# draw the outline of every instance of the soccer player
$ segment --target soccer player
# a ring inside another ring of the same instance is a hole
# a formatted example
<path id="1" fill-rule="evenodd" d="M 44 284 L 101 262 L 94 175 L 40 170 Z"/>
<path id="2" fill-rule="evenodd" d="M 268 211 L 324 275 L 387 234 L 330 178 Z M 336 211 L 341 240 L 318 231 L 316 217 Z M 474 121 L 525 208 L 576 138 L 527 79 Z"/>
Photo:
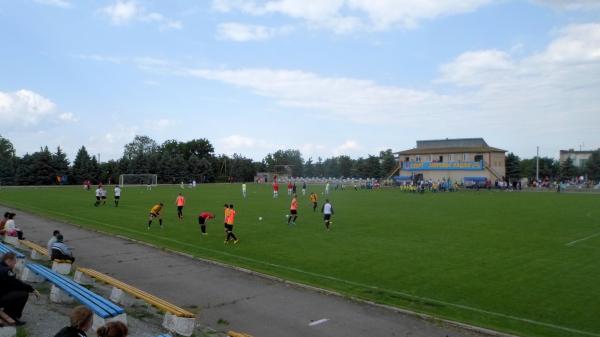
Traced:
<path id="1" fill-rule="evenodd" d="M 115 207 L 118 207 L 119 201 L 120 201 L 121 189 L 119 186 L 120 185 L 115 185 L 114 192 L 114 199 Z"/>
<path id="2" fill-rule="evenodd" d="M 229 214 L 229 206 L 228 204 L 224 204 L 224 229 L 226 234 L 227 232 L 227 221 Z"/>
<path id="3" fill-rule="evenodd" d="M 287 189 L 287 193 L 290 197 L 292 194 L 292 182 L 290 182 L 292 181 L 288 182 Z"/>
<path id="4" fill-rule="evenodd" d="M 149 220 L 147 229 L 150 229 L 152 222 L 155 218 L 158 218 L 161 229 L 163 228 L 162 218 L 161 213 L 164 206 L 164 203 L 160 203 L 153 206 L 150 211 Z"/>
<path id="5" fill-rule="evenodd" d="M 148 179 L 146 187 L 146 190 L 151 190 L 152 188 L 151 180 L 149 179 Z"/>
<path id="6" fill-rule="evenodd" d="M 230 204 L 227 218 L 226 223 L 226 231 L 227 235 L 224 243 L 228 243 L 228 241 L 233 240 L 235 245 L 236 244 L 237 244 L 239 240 L 238 239 L 233 232 L 233 230 L 235 218 L 236 213 L 234 209 L 234 205 Z"/>
<path id="7" fill-rule="evenodd" d="M 329 199 L 326 199 L 325 203 L 324 203 L 322 208 L 322 212 L 324 216 L 324 220 L 327 231 L 330 231 L 331 217 L 334 213 L 333 207 L 329 201 Z"/>
<path id="8" fill-rule="evenodd" d="M 183 208 L 185 205 L 185 199 L 181 192 L 178 196 L 176 199 L 177 213 L 177 215 L 179 220 L 183 220 Z"/>
<path id="9" fill-rule="evenodd" d="M 101 193 L 102 205 L 106 205 L 107 193 L 106 189 L 103 185 L 101 188 Z"/>
<path id="10" fill-rule="evenodd" d="M 95 191 L 96 202 L 94 204 L 95 207 L 99 206 L 101 202 L 101 198 L 102 194 L 101 186 L 98 186 L 96 190 Z"/>
<path id="11" fill-rule="evenodd" d="M 318 202 L 318 197 L 316 193 L 312 191 L 309 197 L 310 202 L 313 204 L 313 213 L 314 211 L 315 213 L 318 206 L 317 200 Z"/>
<path id="12" fill-rule="evenodd" d="M 180 188 L 182 189 L 186 188 L 184 187 L 184 183 L 182 180 L 180 183 Z"/>
<path id="13" fill-rule="evenodd" d="M 294 222 L 296 221 L 298 217 L 297 212 L 298 207 L 298 203 L 296 194 L 294 194 L 290 205 L 290 214 L 288 217 L 288 222 L 287 220 L 288 225 L 290 225 L 290 221 L 293 225 L 297 224 Z"/>
<path id="14" fill-rule="evenodd" d="M 305 196 L 306 194 L 306 187 L 307 189 L 306 181 L 303 182 L 302 191 L 302 195 Z"/>
<path id="15" fill-rule="evenodd" d="M 327 182 L 325 188 L 325 194 L 328 195 L 329 195 L 330 184 L 331 183 Z"/>
<path id="16" fill-rule="evenodd" d="M 295 182 L 294 182 L 292 186 L 292 192 L 295 196 L 297 192 L 297 186 Z"/>
<path id="17" fill-rule="evenodd" d="M 278 194 L 279 186 L 276 180 L 275 182 L 274 180 L 273 185 L 273 198 L 278 198 Z"/>
<path id="18" fill-rule="evenodd" d="M 243 198 L 245 199 L 247 195 L 247 188 L 246 183 L 243 183 L 242 186 L 242 190 Z"/>
<path id="19" fill-rule="evenodd" d="M 213 219 L 215 218 L 214 214 L 209 212 L 202 212 L 199 216 L 198 221 L 201 228 L 201 234 L 203 235 L 207 235 L 206 229 L 206 225 L 208 222 L 208 220 Z"/>

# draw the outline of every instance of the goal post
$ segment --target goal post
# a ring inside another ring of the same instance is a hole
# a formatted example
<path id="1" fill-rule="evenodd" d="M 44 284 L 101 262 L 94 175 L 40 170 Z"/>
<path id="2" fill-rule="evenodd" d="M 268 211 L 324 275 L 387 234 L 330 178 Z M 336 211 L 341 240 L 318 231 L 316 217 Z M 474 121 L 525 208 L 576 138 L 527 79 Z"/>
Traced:
<path id="1" fill-rule="evenodd" d="M 146 185 L 157 186 L 157 174 L 121 174 L 119 177 L 119 186 L 123 187 L 127 185 Z"/>

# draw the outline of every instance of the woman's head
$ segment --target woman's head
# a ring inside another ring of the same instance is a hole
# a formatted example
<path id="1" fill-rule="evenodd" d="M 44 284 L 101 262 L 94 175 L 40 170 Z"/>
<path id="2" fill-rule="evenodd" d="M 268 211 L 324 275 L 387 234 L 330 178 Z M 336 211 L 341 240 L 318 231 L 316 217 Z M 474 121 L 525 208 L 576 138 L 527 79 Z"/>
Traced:
<path id="1" fill-rule="evenodd" d="M 14 213 L 9 213 L 8 215 L 8 219 L 12 219 L 17 215 Z"/>
<path id="2" fill-rule="evenodd" d="M 114 321 L 108 323 L 102 327 L 98 328 L 96 332 L 98 337 L 123 337 L 127 336 L 128 332 L 127 326 L 123 323 L 119 321 Z"/>
<path id="3" fill-rule="evenodd" d="M 16 254 L 12 252 L 6 252 L 2 257 L 2 262 L 12 269 L 13 268 L 16 266 L 17 260 Z"/>
<path id="4" fill-rule="evenodd" d="M 92 325 L 93 321 L 93 315 L 92 311 L 88 308 L 84 306 L 76 306 L 71 313 L 70 317 L 71 327 L 76 328 L 82 331 L 86 331 L 90 329 Z"/>

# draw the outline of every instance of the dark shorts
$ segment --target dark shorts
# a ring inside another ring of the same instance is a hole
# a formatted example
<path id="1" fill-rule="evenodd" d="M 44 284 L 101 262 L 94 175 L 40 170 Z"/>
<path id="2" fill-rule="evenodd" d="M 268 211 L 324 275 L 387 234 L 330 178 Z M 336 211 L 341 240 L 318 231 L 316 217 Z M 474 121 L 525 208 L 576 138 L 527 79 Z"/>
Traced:
<path id="1" fill-rule="evenodd" d="M 317 202 L 315 202 L 317 201 L 313 202 L 313 206 L 316 207 L 317 207 Z"/>
<path id="2" fill-rule="evenodd" d="M 115 198 L 114 196 L 115 200 L 119 200 L 120 198 L 120 196 L 115 196 Z"/>
<path id="3" fill-rule="evenodd" d="M 150 217 L 154 218 L 159 217 L 160 214 L 152 213 L 150 213 Z"/>
<path id="4" fill-rule="evenodd" d="M 295 215 L 297 214 L 297 210 L 290 210 L 290 214 Z"/>
<path id="5" fill-rule="evenodd" d="M 202 225 L 206 224 L 206 219 L 203 217 L 199 217 L 199 224 Z"/>
<path id="6" fill-rule="evenodd" d="M 177 206 L 177 210 L 179 211 L 183 211 L 182 210 L 184 206 Z"/>
<path id="7" fill-rule="evenodd" d="M 101 200 L 101 197 L 100 196 L 96 196 L 96 200 L 99 201 Z"/>
<path id="8" fill-rule="evenodd" d="M 226 224 L 225 227 L 226 230 L 229 231 L 233 231 L 233 225 Z"/>
<path id="9" fill-rule="evenodd" d="M 331 214 L 324 214 L 324 220 L 330 220 L 331 218 Z"/>

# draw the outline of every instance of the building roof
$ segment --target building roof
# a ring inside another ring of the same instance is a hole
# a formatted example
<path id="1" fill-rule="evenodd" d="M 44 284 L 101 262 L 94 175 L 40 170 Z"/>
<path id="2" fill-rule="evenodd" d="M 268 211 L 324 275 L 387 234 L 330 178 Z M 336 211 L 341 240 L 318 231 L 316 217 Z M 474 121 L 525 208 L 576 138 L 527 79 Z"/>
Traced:
<path id="1" fill-rule="evenodd" d="M 451 139 L 445 138 L 447 139 L 429 140 L 417 140 L 417 149 L 442 148 L 447 148 L 470 147 L 488 147 L 488 145 L 483 138 L 463 138 Z"/>
<path id="2" fill-rule="evenodd" d="M 433 154 L 444 154 L 473 153 L 480 153 L 493 152 L 504 153 L 508 151 L 497 148 L 487 146 L 485 147 L 458 147 L 436 148 L 427 148 L 423 149 L 415 148 L 408 150 L 397 152 L 394 154 L 401 155 L 410 155 Z"/>
<path id="3" fill-rule="evenodd" d="M 398 152 L 395 154 L 402 155 L 425 154 L 438 154 L 461 153 L 473 153 L 496 152 L 503 153 L 507 151 L 498 148 L 490 147 L 483 138 L 465 138 L 451 139 L 445 138 L 447 139 L 431 140 L 421 140 L 417 141 L 417 147 L 412 149 Z"/>
<path id="4" fill-rule="evenodd" d="M 574 151 L 576 150 L 571 149 L 569 150 L 560 150 L 560 154 L 591 154 L 595 152 L 594 150 Z"/>

